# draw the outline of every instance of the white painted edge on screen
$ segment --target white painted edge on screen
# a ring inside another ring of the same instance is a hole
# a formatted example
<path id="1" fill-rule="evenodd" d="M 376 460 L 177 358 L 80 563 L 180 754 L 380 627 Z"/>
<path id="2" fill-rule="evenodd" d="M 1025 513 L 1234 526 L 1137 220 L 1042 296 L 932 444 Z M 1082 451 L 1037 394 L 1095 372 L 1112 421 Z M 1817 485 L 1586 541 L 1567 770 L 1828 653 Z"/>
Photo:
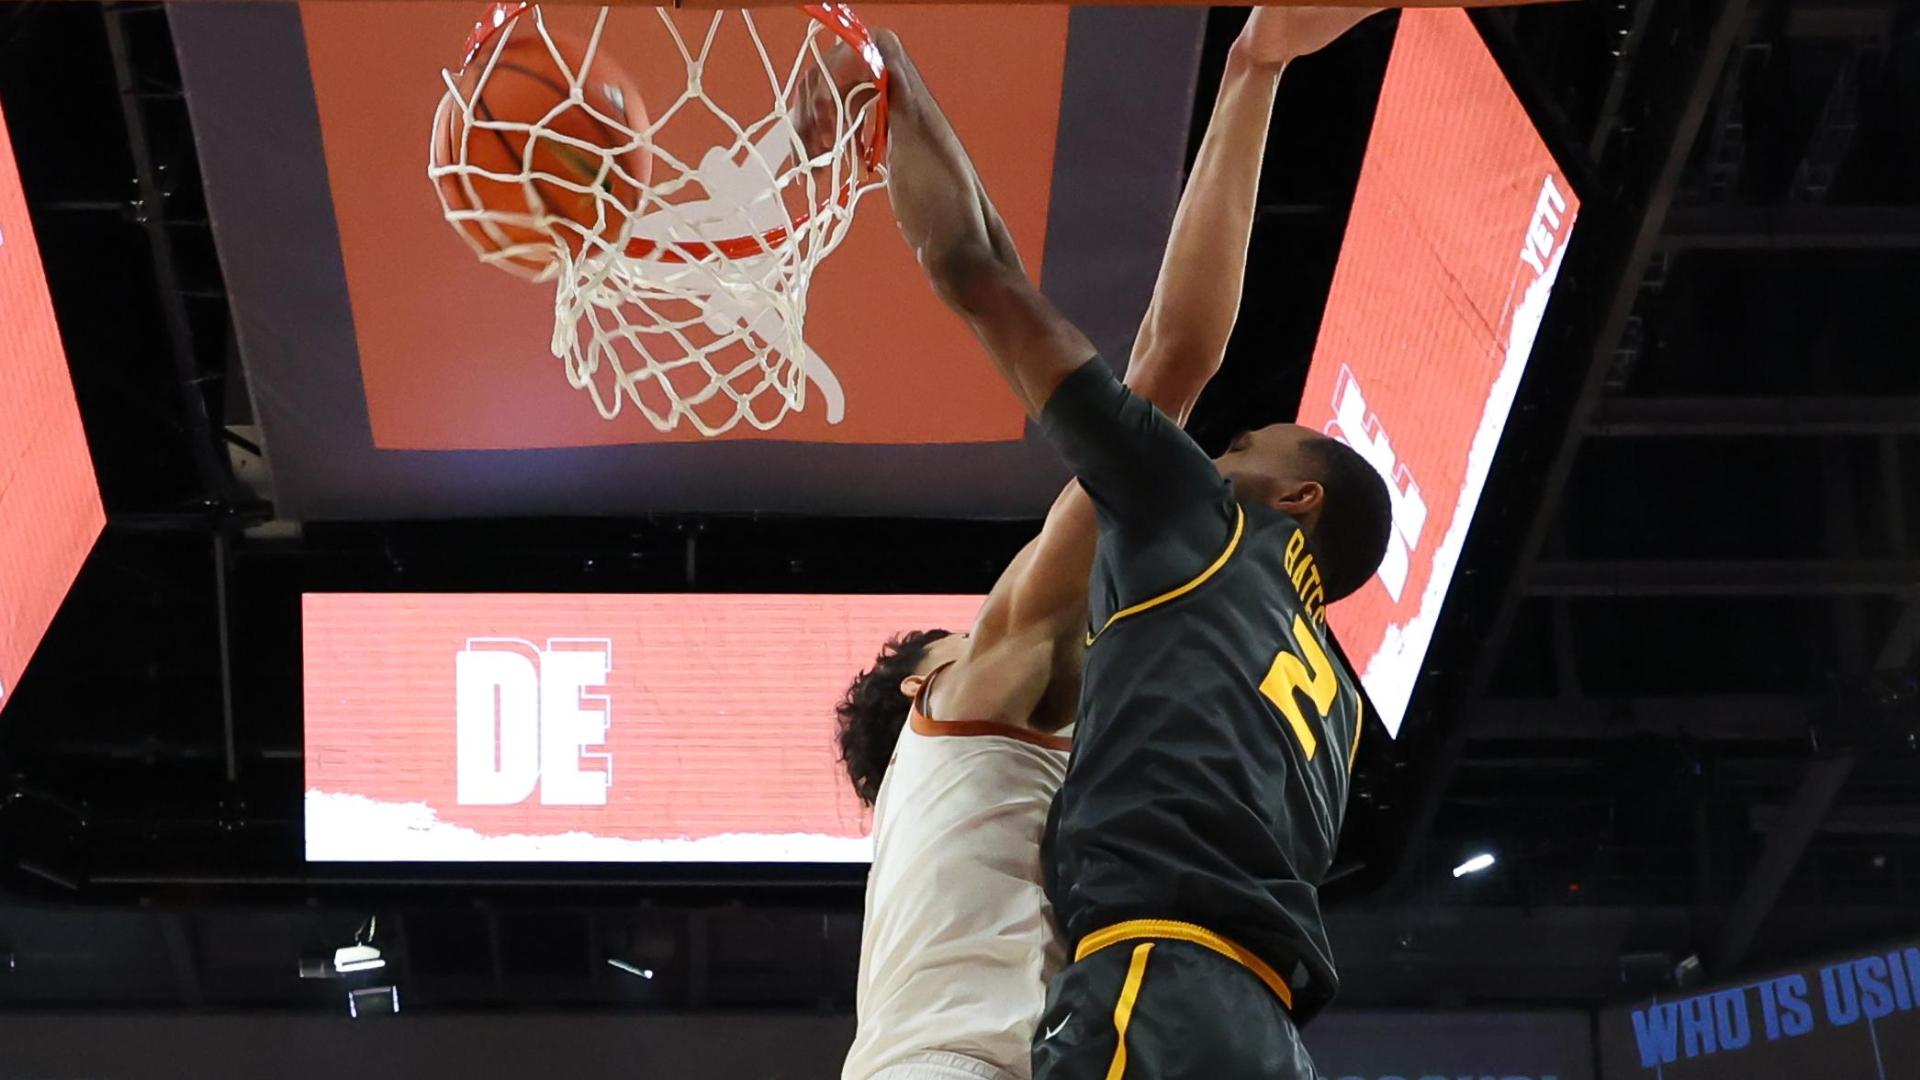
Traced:
<path id="1" fill-rule="evenodd" d="M 1537 336 L 1569 242 L 1563 239 L 1556 247 L 1545 273 L 1534 278 L 1513 313 L 1501 369 L 1492 383 L 1471 445 L 1465 475 L 1449 526 L 1435 552 L 1431 570 L 1416 613 L 1403 625 L 1389 624 L 1379 649 L 1369 659 L 1361 680 L 1389 732 L 1396 738 L 1415 689 L 1468 533 Z M 1563 234 L 1570 239 L 1578 212 L 1568 219 Z"/>
<path id="2" fill-rule="evenodd" d="M 311 862 L 593 862 L 616 863 L 868 863 L 873 855 L 873 838 L 809 834 L 722 834 L 708 837 L 625 839 L 586 833 L 490 835 L 442 821 L 433 809 L 423 802 L 392 803 L 354 794 L 332 793 L 311 789 L 305 795 L 305 858 Z"/>

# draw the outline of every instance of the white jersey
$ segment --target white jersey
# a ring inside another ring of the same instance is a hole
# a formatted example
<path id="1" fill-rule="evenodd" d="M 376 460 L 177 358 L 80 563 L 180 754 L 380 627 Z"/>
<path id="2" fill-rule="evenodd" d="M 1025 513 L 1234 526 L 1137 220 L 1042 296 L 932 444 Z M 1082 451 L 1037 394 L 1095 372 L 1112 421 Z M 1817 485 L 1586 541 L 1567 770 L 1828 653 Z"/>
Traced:
<path id="1" fill-rule="evenodd" d="M 987 1066 L 978 1072 L 991 1080 L 1027 1080 L 1033 1032 L 1044 1007 L 1046 981 L 1062 967 L 1063 957 L 1041 881 L 1040 846 L 1049 806 L 1065 775 L 1070 740 L 997 723 L 929 720 L 917 701 L 901 734 L 875 806 L 875 854 L 867 885 L 858 986 L 858 1029 L 842 1080 L 870 1080 L 883 1070 L 936 1055 L 959 1055 Z"/>

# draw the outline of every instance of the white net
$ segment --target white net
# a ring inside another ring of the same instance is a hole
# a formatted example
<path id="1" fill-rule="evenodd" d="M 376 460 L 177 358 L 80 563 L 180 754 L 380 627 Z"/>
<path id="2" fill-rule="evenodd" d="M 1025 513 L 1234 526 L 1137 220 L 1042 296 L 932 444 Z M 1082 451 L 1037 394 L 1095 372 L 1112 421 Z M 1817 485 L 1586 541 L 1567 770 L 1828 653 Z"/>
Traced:
<path id="1" fill-rule="evenodd" d="M 555 287 L 553 353 L 564 362 L 570 384 L 590 395 L 601 416 L 611 420 L 631 406 L 662 432 L 685 423 L 707 437 L 747 424 L 764 432 L 809 404 L 810 383 L 828 422 L 840 421 L 845 399 L 832 372 L 803 339 L 809 286 L 817 267 L 843 240 L 861 196 L 878 184 L 873 142 L 884 137 L 884 100 L 876 85 L 877 52 L 861 49 L 851 77 L 828 62 L 836 35 L 862 41 L 857 19 L 842 5 L 815 5 L 774 33 L 767 13 L 627 11 L 643 24 L 609 32 L 610 9 L 600 9 L 588 33 L 573 35 L 552 26 L 538 6 L 497 4 L 476 34 L 465 70 L 447 73 L 429 169 L 447 218 L 484 262 Z M 823 82 L 841 91 L 817 96 L 804 147 L 795 104 Z M 679 90 L 642 93 L 621 66 Z"/>

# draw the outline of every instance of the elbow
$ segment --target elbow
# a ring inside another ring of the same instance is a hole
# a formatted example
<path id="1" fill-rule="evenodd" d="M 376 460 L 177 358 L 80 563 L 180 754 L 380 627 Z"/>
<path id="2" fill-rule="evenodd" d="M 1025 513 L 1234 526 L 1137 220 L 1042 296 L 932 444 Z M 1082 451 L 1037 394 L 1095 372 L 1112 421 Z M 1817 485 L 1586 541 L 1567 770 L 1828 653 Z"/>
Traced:
<path id="1" fill-rule="evenodd" d="M 936 293 L 947 305 L 964 314 L 978 313 L 990 305 L 995 297 L 1001 294 L 1012 279 L 1024 276 L 1022 268 L 1003 259 L 991 243 L 982 238 L 921 251 L 921 261 Z"/>
<path id="2" fill-rule="evenodd" d="M 1211 298 L 1189 297 L 1180 311 L 1156 301 L 1139 328 L 1133 353 L 1133 363 L 1148 367 L 1165 367 L 1190 372 L 1204 381 L 1218 371 L 1237 322 L 1239 297 L 1235 295 L 1230 302 L 1215 304 Z"/>

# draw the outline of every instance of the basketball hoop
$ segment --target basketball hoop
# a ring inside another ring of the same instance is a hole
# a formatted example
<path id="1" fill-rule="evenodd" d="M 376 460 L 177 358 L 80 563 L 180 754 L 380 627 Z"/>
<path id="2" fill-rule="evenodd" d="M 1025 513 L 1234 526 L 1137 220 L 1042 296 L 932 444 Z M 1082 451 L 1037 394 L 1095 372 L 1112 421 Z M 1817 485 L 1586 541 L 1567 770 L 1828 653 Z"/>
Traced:
<path id="1" fill-rule="evenodd" d="M 612 421 L 630 404 L 661 432 L 686 421 L 703 436 L 718 436 L 743 422 L 764 432 L 807 405 L 809 381 L 817 385 L 828 422 L 840 421 L 844 400 L 834 374 L 803 341 L 808 288 L 816 268 L 843 240 L 861 196 L 878 186 L 886 148 L 886 69 L 867 29 L 846 4 L 805 5 L 805 27 L 791 63 L 776 64 L 760 22 L 747 10 L 722 10 L 705 17 L 704 33 L 687 33 L 689 14 L 657 9 L 659 45 L 646 56 L 608 55 L 607 62 L 685 67 L 685 87 L 673 101 L 629 108 L 617 92 L 584 92 L 607 35 L 610 8 L 600 8 L 582 56 L 569 54 L 536 3 L 493 4 L 468 41 L 462 70 L 446 74 L 429 167 L 445 216 L 485 263 L 555 288 L 553 353 L 564 362 L 571 385 L 588 392 L 601 416 Z M 537 121 L 499 119 L 482 103 L 510 39 L 535 34 L 565 82 L 566 99 Z M 831 129 L 821 121 L 809 154 L 791 115 L 805 83 L 824 76 L 833 87 Z M 719 64 L 752 64 L 754 100 L 720 102 L 704 77 Z M 478 138 L 513 147 L 518 168 L 474 162 L 468 148 Z M 847 90 L 826 59 L 836 39 L 852 47 L 859 85 Z"/>

